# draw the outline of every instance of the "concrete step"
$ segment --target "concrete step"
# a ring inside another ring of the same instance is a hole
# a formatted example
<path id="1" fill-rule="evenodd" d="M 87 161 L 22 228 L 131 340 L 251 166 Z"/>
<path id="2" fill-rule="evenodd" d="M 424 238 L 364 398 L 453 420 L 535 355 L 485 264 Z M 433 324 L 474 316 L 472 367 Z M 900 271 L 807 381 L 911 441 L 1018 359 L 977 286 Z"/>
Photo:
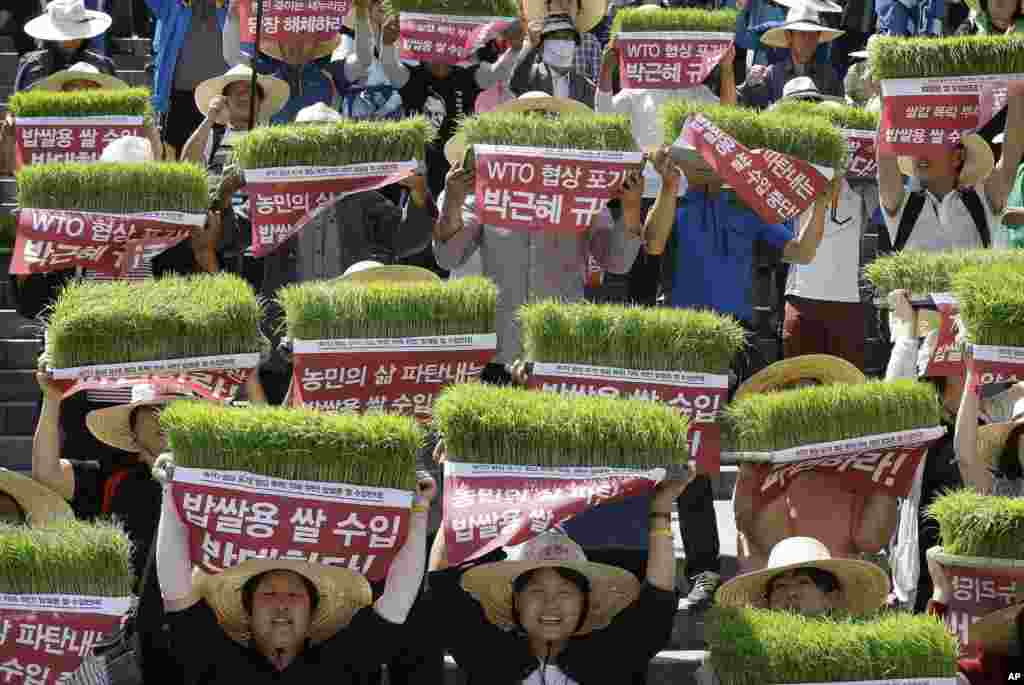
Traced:
<path id="1" fill-rule="evenodd" d="M 31 470 L 31 454 L 32 436 L 0 436 L 0 467 L 27 472 Z"/>
<path id="2" fill-rule="evenodd" d="M 0 402 L 7 401 L 36 401 L 40 395 L 40 391 L 35 379 L 35 372 L 31 370 L 0 370 Z"/>
<path id="3" fill-rule="evenodd" d="M 29 436 L 33 434 L 35 426 L 35 420 L 37 412 L 37 401 L 16 401 L 14 402 L 0 402 L 0 435 L 7 436 Z"/>
<path id="4" fill-rule="evenodd" d="M 42 350 L 42 341 L 30 339 L 0 339 L 0 369 L 36 369 L 38 357 Z"/>
<path id="5" fill-rule="evenodd" d="M 700 650 L 663 650 L 651 661 L 648 672 L 648 685 L 690 685 L 696 683 L 694 675 L 700 665 L 707 656 L 707 652 Z M 451 657 L 446 654 L 445 659 L 445 685 L 464 685 L 468 682 L 464 675 L 459 672 L 457 665 Z"/>
<path id="6" fill-rule="evenodd" d="M 13 309 L 0 309 L 0 339 L 41 339 L 41 328 L 39 323 L 28 320 L 21 316 Z"/>

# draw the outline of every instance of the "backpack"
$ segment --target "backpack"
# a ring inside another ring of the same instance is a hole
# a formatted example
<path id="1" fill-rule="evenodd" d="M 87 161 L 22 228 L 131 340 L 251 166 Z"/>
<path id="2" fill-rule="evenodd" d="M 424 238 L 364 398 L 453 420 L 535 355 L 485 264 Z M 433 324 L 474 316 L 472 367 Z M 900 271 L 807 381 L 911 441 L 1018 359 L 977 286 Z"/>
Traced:
<path id="1" fill-rule="evenodd" d="M 908 241 L 924 206 L 926 194 L 922 191 L 917 191 L 909 194 L 898 228 L 895 243 L 891 242 L 888 228 L 883 226 L 878 234 L 878 255 L 902 251 Z M 972 188 L 967 188 L 958 192 L 974 223 L 984 248 L 988 248 L 991 244 L 991 234 L 986 215 L 979 196 L 976 190 Z"/>

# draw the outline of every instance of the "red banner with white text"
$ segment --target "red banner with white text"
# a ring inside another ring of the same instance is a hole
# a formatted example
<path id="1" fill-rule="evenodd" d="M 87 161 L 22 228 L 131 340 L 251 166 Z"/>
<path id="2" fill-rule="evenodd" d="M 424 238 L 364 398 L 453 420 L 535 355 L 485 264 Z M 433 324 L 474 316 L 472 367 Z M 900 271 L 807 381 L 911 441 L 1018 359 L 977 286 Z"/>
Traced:
<path id="1" fill-rule="evenodd" d="M 52 594 L 0 594 L 0 682 L 21 685 L 55 685 L 68 682 L 85 657 L 90 655 L 95 644 L 116 632 L 132 604 L 132 597 L 118 598 Z"/>
<path id="2" fill-rule="evenodd" d="M 498 548 L 521 544 L 587 510 L 605 504 L 621 501 L 627 497 L 650 494 L 665 475 L 665 469 L 646 471 L 598 467 L 571 467 L 557 468 L 509 465 L 459 463 L 456 456 L 450 455 L 444 466 L 444 511 L 443 522 L 448 561 L 452 566 L 482 556 Z"/>
<path id="3" fill-rule="evenodd" d="M 516 19 L 508 17 L 470 17 L 400 12 L 400 56 L 402 60 L 458 65 L 471 61 L 476 51 L 511 26 Z"/>
<path id="4" fill-rule="evenodd" d="M 667 404 L 688 417 L 691 423 L 688 435 L 691 456 L 699 473 L 717 474 L 720 469 L 720 428 L 715 422 L 728 394 L 728 375 L 723 375 L 667 371 L 640 370 L 557 363 L 534 363 L 527 383 L 530 388 L 567 395 L 596 395 L 609 397 L 650 400 Z"/>
<path id="5" fill-rule="evenodd" d="M 263 7 L 262 28 L 262 39 L 283 43 L 308 41 L 325 42 L 339 35 L 343 27 L 343 20 L 352 7 L 351 0 L 262 0 Z M 257 0 L 243 0 L 237 3 L 240 13 L 241 43 L 254 43 L 257 24 Z"/>
<path id="6" fill-rule="evenodd" d="M 10 268 L 12 274 L 40 273 L 79 267 L 121 277 L 144 259 L 150 259 L 190 237 L 194 231 L 201 230 L 206 222 L 206 213 L 159 212 L 120 214 L 25 208 L 19 210 L 15 246 Z"/>
<path id="7" fill-rule="evenodd" d="M 640 168 L 643 158 L 640 152 L 565 150 L 529 147 L 481 145 L 474 145 L 476 164 L 475 196 L 481 223 L 510 229 L 578 233 L 590 228 L 594 219 L 621 190 L 622 183 L 629 172 Z"/>
<path id="8" fill-rule="evenodd" d="M 639 32 L 620 32 L 616 39 L 619 56 L 619 66 L 622 89 L 640 89 L 675 90 L 691 88 L 702 83 L 719 63 L 734 39 L 734 33 L 694 32 L 678 32 L 665 31 L 657 33 Z"/>
<path id="9" fill-rule="evenodd" d="M 939 377 L 962 376 L 964 371 L 963 358 L 963 351 L 957 341 L 956 317 L 959 312 L 958 305 L 954 297 L 948 293 L 934 293 L 930 295 L 941 316 L 936 344 L 925 371 L 925 377 Z"/>
<path id="10" fill-rule="evenodd" d="M 826 190 L 833 171 L 815 166 L 809 163 L 772 150 L 748 149 L 739 143 L 703 115 L 697 114 L 688 118 L 676 144 L 697 150 L 706 163 L 735 191 L 748 207 L 767 223 L 774 224 L 785 223 L 802 213 Z"/>
<path id="11" fill-rule="evenodd" d="M 966 364 L 974 373 L 975 385 L 983 385 L 1009 383 L 1014 383 L 1024 380 L 1024 347 L 1014 347 L 979 345 L 970 345 Z"/>
<path id="12" fill-rule="evenodd" d="M 216 401 L 230 401 L 236 398 L 239 390 L 246 382 L 255 369 L 193 371 L 176 374 L 152 374 L 127 377 L 81 377 L 74 379 L 56 380 L 57 384 L 64 389 L 64 399 L 82 390 L 112 390 L 142 385 L 152 386 L 158 394 L 186 395 Z"/>
<path id="13" fill-rule="evenodd" d="M 16 135 L 17 165 L 23 165 L 59 162 L 93 162 L 98 160 L 102 152 L 108 144 L 124 136 L 144 136 L 144 122 L 142 116 L 99 116 L 95 117 L 17 117 L 15 125 Z"/>
<path id="14" fill-rule="evenodd" d="M 970 626 L 988 614 L 1004 609 L 1019 602 L 1016 592 L 1017 585 L 1024 582 L 1024 569 L 971 567 L 950 565 L 940 561 L 952 585 L 952 592 L 947 601 L 947 612 L 944 618 L 945 624 L 958 639 L 963 655 L 969 656 L 977 654 L 978 645 L 969 641 Z"/>
<path id="15" fill-rule="evenodd" d="M 850 160 L 845 177 L 849 180 L 877 180 L 876 131 L 843 129 L 842 132 L 846 139 L 850 156 Z"/>
<path id="16" fill-rule="evenodd" d="M 179 514 L 188 531 L 191 561 L 210 574 L 236 566 L 250 559 L 283 559 L 349 568 L 374 581 L 384 579 L 392 561 L 408 535 L 413 492 L 386 488 L 280 479 L 245 472 L 175 467 L 173 478 L 172 495 Z"/>
<path id="17" fill-rule="evenodd" d="M 287 240 L 296 235 L 318 215 L 317 209 L 329 207 L 333 200 L 352 194 L 376 189 L 399 182 L 415 173 L 417 161 L 357 164 L 335 167 L 286 167 L 246 170 L 244 174 L 251 204 L 252 252 L 254 257 L 263 257 L 273 252 Z"/>
<path id="18" fill-rule="evenodd" d="M 494 356 L 497 342 L 495 334 L 465 335 L 375 339 L 293 340 L 293 401 L 296 405 L 328 411 L 387 411 L 430 421 L 433 403 L 443 387 L 476 379 Z"/>

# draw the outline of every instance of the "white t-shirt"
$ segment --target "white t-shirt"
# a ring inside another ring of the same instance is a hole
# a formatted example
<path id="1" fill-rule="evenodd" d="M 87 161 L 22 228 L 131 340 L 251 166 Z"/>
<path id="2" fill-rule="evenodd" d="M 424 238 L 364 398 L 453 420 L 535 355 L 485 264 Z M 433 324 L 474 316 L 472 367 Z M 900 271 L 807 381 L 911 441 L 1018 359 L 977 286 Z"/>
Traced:
<path id="1" fill-rule="evenodd" d="M 835 302 L 856 303 L 860 301 L 858 282 L 859 278 L 860 245 L 861 231 L 865 219 L 863 198 L 844 179 L 841 189 L 837 212 L 829 211 L 826 219 L 823 238 L 811 263 L 804 265 L 795 264 L 791 266 L 787 283 L 786 294 L 808 299 Z M 802 222 L 813 213 L 813 206 L 798 219 Z M 834 215 L 840 222 L 833 220 Z"/>
<path id="2" fill-rule="evenodd" d="M 956 249 L 978 248 L 983 246 L 979 232 L 959 193 L 955 191 L 946 194 L 941 201 L 930 191 L 925 190 L 925 203 L 907 242 L 904 248 L 911 249 L 933 251 Z M 902 215 L 911 194 L 906 193 L 898 213 L 894 215 L 882 210 L 892 243 L 895 244 Z M 990 232 L 995 230 L 996 223 L 984 187 L 975 187 L 986 216 Z"/>
<path id="3" fill-rule="evenodd" d="M 557 667 L 552 665 L 547 665 L 544 670 L 543 677 L 540 668 L 532 672 L 527 678 L 522 681 L 523 685 L 579 685 L 576 681 L 572 679 Z"/>

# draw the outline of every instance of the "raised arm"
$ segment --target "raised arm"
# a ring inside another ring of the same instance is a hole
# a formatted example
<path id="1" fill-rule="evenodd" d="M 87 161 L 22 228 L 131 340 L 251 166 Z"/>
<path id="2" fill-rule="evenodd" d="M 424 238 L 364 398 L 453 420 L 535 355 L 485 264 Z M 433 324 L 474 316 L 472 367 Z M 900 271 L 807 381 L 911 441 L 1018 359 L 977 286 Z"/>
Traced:
<path id="1" fill-rule="evenodd" d="M 400 30 L 399 17 L 394 15 L 388 17 L 382 28 L 381 64 L 385 75 L 394 87 L 400 89 L 408 83 L 410 76 L 410 70 L 398 60 L 398 42 Z"/>
<path id="2" fill-rule="evenodd" d="M 516 58 L 518 51 L 515 47 L 509 47 L 494 63 L 480 62 L 475 75 L 476 84 L 483 90 L 489 89 L 501 82 L 508 80 L 516 63 Z"/>
<path id="3" fill-rule="evenodd" d="M 168 612 L 178 612 L 183 611 L 196 604 L 201 597 L 194 591 L 187 532 L 174 504 L 172 489 L 166 467 L 169 462 L 169 457 L 161 456 L 154 468 L 154 474 L 163 484 L 162 508 L 157 533 L 157 547 L 155 557 L 157 575 L 165 607 Z"/>
<path id="4" fill-rule="evenodd" d="M 898 213 L 905 197 L 905 188 L 903 178 L 898 165 L 898 158 L 896 154 L 882 152 L 880 147 L 876 147 L 877 154 L 879 199 L 882 210 L 892 217 Z"/>
<path id="5" fill-rule="evenodd" d="M 43 396 L 43 402 L 33 441 L 32 460 L 32 478 L 55 491 L 67 501 L 73 500 L 75 488 L 74 472 L 71 463 L 61 458 L 60 420 L 63 390 L 44 373 L 40 372 L 36 374 Z"/>
<path id="6" fill-rule="evenodd" d="M 214 126 L 219 123 L 226 123 L 228 112 L 228 105 L 227 100 L 224 96 L 220 95 L 210 99 L 209 107 L 202 122 L 189 138 L 185 144 L 180 154 L 181 161 L 193 162 L 205 166 L 206 162 L 204 155 L 205 150 L 210 138 L 210 134 Z"/>
<path id="7" fill-rule="evenodd" d="M 431 476 L 425 472 L 420 474 L 416 495 L 412 508 L 409 533 L 402 548 L 395 557 L 389 570 L 383 594 L 374 604 L 375 611 L 385 619 L 393 623 L 404 623 L 415 601 L 422 583 L 426 559 L 426 535 L 429 510 L 431 502 L 436 494 L 436 484 Z"/>
<path id="8" fill-rule="evenodd" d="M 222 55 L 228 67 L 233 67 L 239 64 L 249 64 L 250 60 L 241 52 L 241 35 L 240 16 L 238 6 L 238 0 L 231 0 L 222 32 Z"/>
<path id="9" fill-rule="evenodd" d="M 369 21 L 368 0 L 359 0 L 355 3 L 354 48 L 353 52 L 346 56 L 344 66 L 344 73 L 347 81 L 352 82 L 360 81 L 366 78 L 373 60 L 373 35 Z"/>
<path id="10" fill-rule="evenodd" d="M 887 367 L 885 376 L 885 380 L 894 380 L 902 378 L 917 378 L 917 372 L 916 365 L 919 345 L 917 335 L 917 315 L 910 303 L 905 290 L 896 290 L 889 294 L 890 313 L 889 317 L 891 337 L 894 345 Z"/>
<path id="11" fill-rule="evenodd" d="M 1010 191 L 1016 179 L 1018 168 L 1024 156 L 1024 81 L 1010 81 L 1008 87 L 1007 113 L 1002 151 L 1002 155 L 994 171 L 985 182 L 984 186 L 991 209 L 997 216 L 1003 209 Z"/>
<path id="12" fill-rule="evenodd" d="M 837 176 L 832 182 L 828 190 L 820 195 L 815 201 L 812 212 L 805 212 L 801 218 L 802 223 L 799 234 L 784 245 L 782 258 L 785 262 L 800 264 L 808 264 L 813 260 L 824 234 L 825 218 L 843 182 L 841 176 Z"/>
<path id="13" fill-rule="evenodd" d="M 726 105 L 736 105 L 738 101 L 737 87 L 735 75 L 735 63 L 736 53 L 735 44 L 730 44 L 722 58 L 719 65 L 720 71 L 720 91 L 719 95 L 721 104 Z"/>
<path id="14" fill-rule="evenodd" d="M 651 500 L 649 519 L 649 549 L 646 580 L 653 586 L 661 590 L 675 591 L 675 572 L 676 568 L 674 550 L 673 535 L 671 527 L 671 514 L 677 499 L 694 479 L 697 471 L 691 471 L 685 480 L 666 480 L 658 485 Z"/>
<path id="15" fill-rule="evenodd" d="M 956 423 L 954 438 L 954 447 L 964 484 L 982 493 L 991 493 L 995 480 L 985 464 L 979 463 L 977 446 L 978 424 L 980 401 L 977 391 L 970 389 L 976 380 L 975 372 L 968 367 Z"/>
<path id="16" fill-rule="evenodd" d="M 676 221 L 677 213 L 677 197 L 683 173 L 672 160 L 667 146 L 656 151 L 651 161 L 662 179 L 662 184 L 659 190 L 654 204 L 648 213 L 643 230 L 647 253 L 651 255 L 659 255 L 663 253 Z"/>

